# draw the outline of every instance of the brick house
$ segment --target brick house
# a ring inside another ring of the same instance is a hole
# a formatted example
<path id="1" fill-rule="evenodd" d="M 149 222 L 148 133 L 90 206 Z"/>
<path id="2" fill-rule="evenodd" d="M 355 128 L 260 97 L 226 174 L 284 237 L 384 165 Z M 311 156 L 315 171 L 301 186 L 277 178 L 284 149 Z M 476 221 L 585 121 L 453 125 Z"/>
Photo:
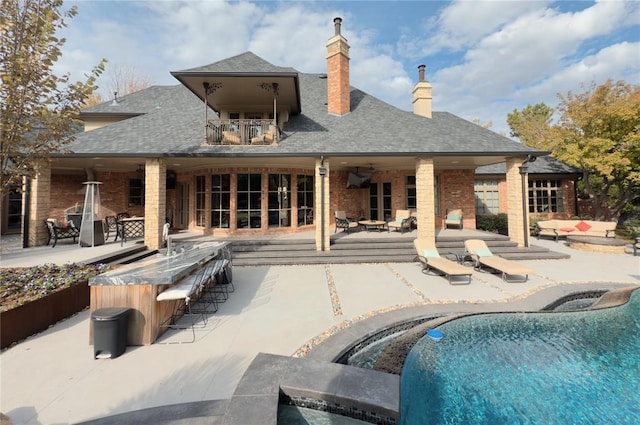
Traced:
<path id="1" fill-rule="evenodd" d="M 309 74 L 274 65 L 249 52 L 197 68 L 171 72 L 180 84 L 173 86 L 154 86 L 84 110 L 81 115 L 86 128 L 69 147 L 71 153 L 56 154 L 51 163 L 42 166 L 38 177 L 29 183 L 29 245 L 46 243 L 46 234 L 41 222 L 49 216 L 64 220 L 64 210 L 84 201 L 84 181 L 99 181 L 103 216 L 124 212 L 145 217 L 145 244 L 152 249 L 162 245 L 162 226 L 168 219 L 172 226 L 218 236 L 264 235 L 314 230 L 318 250 L 328 250 L 336 210 L 345 210 L 348 215 L 383 220 L 393 218 L 397 209 L 416 209 L 419 237 L 433 238 L 448 209 L 463 208 L 465 228 L 475 228 L 477 179 L 488 181 L 491 174 L 476 174 L 476 170 L 499 164 L 500 211 L 509 214 L 509 237 L 522 245 L 525 239 L 523 226 L 528 220 L 522 192 L 528 176 L 520 174 L 520 167 L 532 158 L 547 155 L 446 112 L 432 112 L 431 85 L 425 79 L 425 66 L 418 67 L 418 81 L 413 91 L 413 113 L 401 110 L 349 85 L 349 44 L 341 34 L 341 18 L 334 19 L 335 33 L 327 42 L 327 74 Z M 357 188 L 346 188 L 354 177 L 360 182 Z"/>

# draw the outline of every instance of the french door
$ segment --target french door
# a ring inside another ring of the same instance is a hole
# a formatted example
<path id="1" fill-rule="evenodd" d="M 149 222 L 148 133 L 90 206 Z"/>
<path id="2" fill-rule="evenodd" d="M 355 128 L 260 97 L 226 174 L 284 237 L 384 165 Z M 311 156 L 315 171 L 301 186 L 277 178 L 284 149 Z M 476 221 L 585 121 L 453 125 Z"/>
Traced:
<path id="1" fill-rule="evenodd" d="M 375 220 L 390 221 L 392 218 L 392 213 L 391 182 L 379 182 L 377 183 L 372 183 L 369 188 L 369 220 Z"/>

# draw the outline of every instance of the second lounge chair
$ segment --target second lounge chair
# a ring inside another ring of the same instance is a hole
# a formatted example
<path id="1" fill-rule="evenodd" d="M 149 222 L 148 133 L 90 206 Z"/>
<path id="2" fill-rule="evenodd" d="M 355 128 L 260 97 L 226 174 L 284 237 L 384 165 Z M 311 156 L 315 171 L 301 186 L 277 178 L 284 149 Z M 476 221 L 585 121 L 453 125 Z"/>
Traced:
<path id="1" fill-rule="evenodd" d="M 471 284 L 471 277 L 473 270 L 448 259 L 440 256 L 434 243 L 426 239 L 414 239 L 414 246 L 418 255 L 417 257 L 423 266 L 423 272 L 427 273 L 432 268 L 438 270 L 448 278 L 450 284 L 459 283 Z M 454 277 L 462 277 L 467 279 L 460 281 L 451 279 Z"/>
<path id="2" fill-rule="evenodd" d="M 465 248 L 467 252 L 472 258 L 474 262 L 474 267 L 479 271 L 483 265 L 502 273 L 502 279 L 508 282 L 507 276 L 524 276 L 523 282 L 527 280 L 529 274 L 533 273 L 532 269 L 517 262 L 493 255 L 491 251 L 483 240 L 470 239 L 465 241 Z"/>

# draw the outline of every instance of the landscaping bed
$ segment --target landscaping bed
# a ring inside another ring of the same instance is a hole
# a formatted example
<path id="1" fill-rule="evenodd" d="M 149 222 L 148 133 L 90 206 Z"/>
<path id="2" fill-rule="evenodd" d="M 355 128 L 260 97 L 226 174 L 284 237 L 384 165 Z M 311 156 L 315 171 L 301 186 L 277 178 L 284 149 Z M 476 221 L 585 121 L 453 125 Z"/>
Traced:
<path id="1" fill-rule="evenodd" d="M 72 264 L 60 265 L 47 264 L 26 268 L 6 268 L 0 269 L 0 348 L 4 348 L 29 336 L 47 329 L 51 325 L 84 309 L 89 305 L 90 295 L 88 279 L 107 270 L 109 266 L 101 265 L 86 265 Z"/>

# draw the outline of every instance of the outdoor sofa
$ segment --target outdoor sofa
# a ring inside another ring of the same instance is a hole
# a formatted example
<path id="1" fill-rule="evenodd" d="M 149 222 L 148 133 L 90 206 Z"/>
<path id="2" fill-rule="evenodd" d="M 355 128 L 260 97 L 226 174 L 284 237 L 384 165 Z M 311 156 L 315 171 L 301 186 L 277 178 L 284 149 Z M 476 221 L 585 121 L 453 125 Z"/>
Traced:
<path id="1" fill-rule="evenodd" d="M 538 239 L 542 236 L 548 236 L 553 237 L 557 242 L 560 237 L 565 237 L 570 235 L 575 236 L 613 237 L 615 237 L 615 231 L 617 224 L 615 221 L 608 222 L 589 220 L 571 220 L 553 219 L 549 220 L 540 221 L 536 223 L 538 234 Z"/>

